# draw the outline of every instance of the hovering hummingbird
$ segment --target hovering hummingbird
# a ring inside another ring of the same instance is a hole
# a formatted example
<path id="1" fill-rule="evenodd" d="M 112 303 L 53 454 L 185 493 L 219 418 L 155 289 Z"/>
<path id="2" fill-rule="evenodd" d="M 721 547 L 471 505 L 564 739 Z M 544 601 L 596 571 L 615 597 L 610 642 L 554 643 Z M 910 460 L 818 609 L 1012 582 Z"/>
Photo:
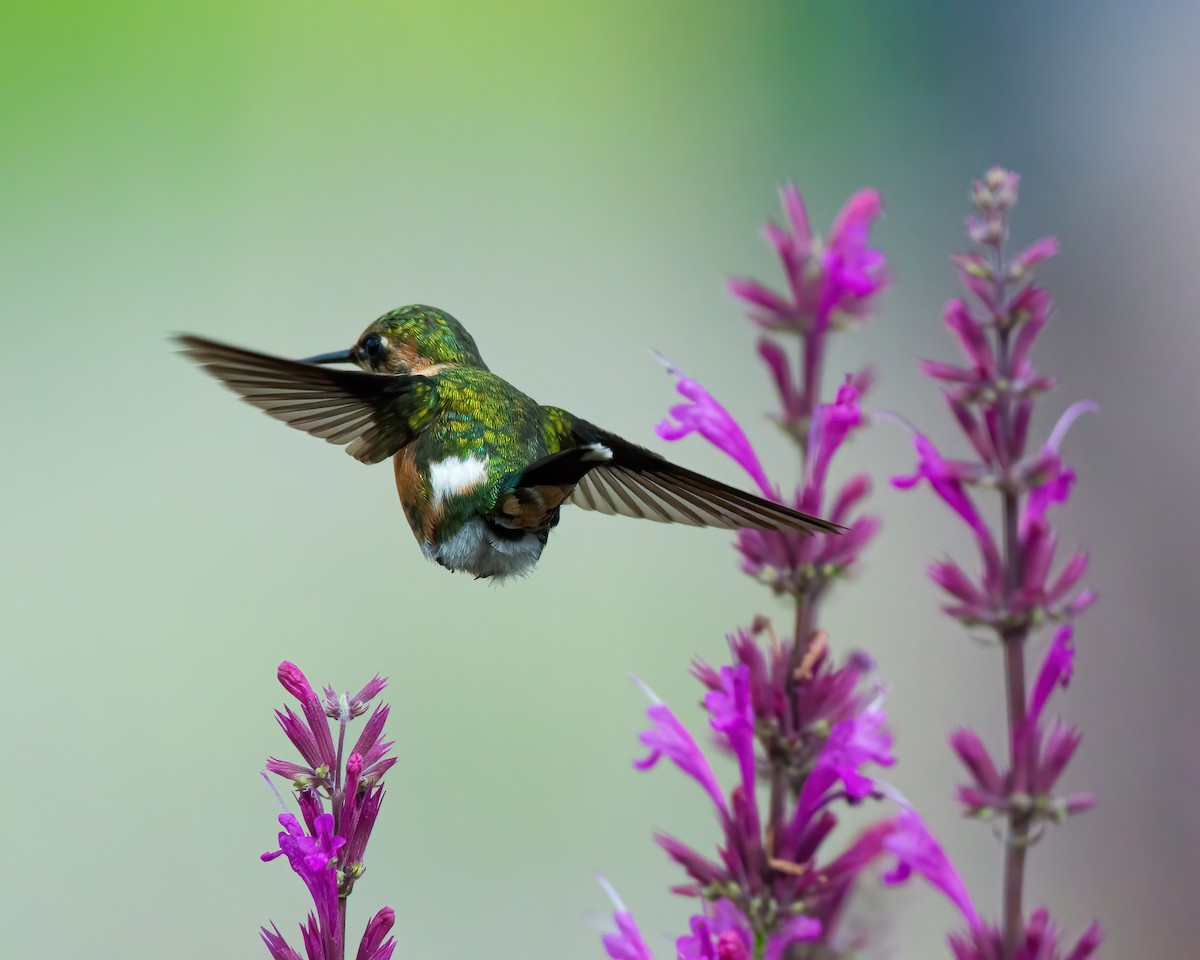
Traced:
<path id="1" fill-rule="evenodd" d="M 188 335 L 178 337 L 185 354 L 245 400 L 288 425 L 347 448 L 354 458 L 369 465 L 392 457 L 398 493 L 409 524 L 426 557 L 451 570 L 501 579 L 533 570 L 565 503 L 607 514 L 718 528 L 839 532 L 841 528 L 690 471 L 554 406 L 542 406 L 488 369 L 467 329 L 445 311 L 415 304 L 394 310 L 374 321 L 349 350 L 292 361 Z M 355 363 L 361 370 L 331 370 L 326 364 Z"/>

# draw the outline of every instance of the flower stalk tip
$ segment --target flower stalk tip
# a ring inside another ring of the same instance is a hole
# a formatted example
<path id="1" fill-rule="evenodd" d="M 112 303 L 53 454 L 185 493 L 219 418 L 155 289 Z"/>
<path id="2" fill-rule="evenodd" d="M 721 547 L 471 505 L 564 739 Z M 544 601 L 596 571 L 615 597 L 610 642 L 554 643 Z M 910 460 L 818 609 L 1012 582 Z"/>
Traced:
<path id="1" fill-rule="evenodd" d="M 344 960 L 347 899 L 364 870 L 363 856 L 383 798 L 382 776 L 396 760 L 386 755 L 392 744 L 382 739 L 388 706 L 378 706 L 366 724 L 353 751 L 343 760 L 345 726 L 366 712 L 368 702 L 382 691 L 387 681 L 376 675 L 355 694 L 337 694 L 327 686 L 323 703 L 299 667 L 285 660 L 276 673 L 283 688 L 300 702 L 303 718 L 286 706 L 275 716 L 297 750 L 303 763 L 270 757 L 263 775 L 282 804 L 282 798 L 267 776 L 268 771 L 290 782 L 302 817 L 286 811 L 277 817 L 283 829 L 278 835 L 279 848 L 260 855 L 265 863 L 284 856 L 308 889 L 315 908 L 300 928 L 308 960 Z M 392 908 L 383 908 L 368 922 L 356 955 L 357 960 L 390 960 L 395 946 L 395 938 L 387 936 L 395 922 Z M 265 945 L 275 960 L 300 960 L 274 925 L 259 931 Z M 328 721 L 337 721 L 339 732 L 336 752 Z"/>

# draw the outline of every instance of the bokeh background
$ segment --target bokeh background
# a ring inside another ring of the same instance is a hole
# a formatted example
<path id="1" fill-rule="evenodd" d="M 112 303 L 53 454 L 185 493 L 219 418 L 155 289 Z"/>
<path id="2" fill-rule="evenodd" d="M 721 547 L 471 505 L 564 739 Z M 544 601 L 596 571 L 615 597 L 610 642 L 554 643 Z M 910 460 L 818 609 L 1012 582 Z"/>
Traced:
<path id="1" fill-rule="evenodd" d="M 255 928 L 270 917 L 293 931 L 307 896 L 285 865 L 257 862 L 274 841 L 276 804 L 257 775 L 265 756 L 288 749 L 273 720 L 276 663 L 291 658 L 315 681 L 353 689 L 377 670 L 389 676 L 398 763 L 350 914 L 353 931 L 381 904 L 396 906 L 401 957 L 601 957 L 593 920 L 608 911 L 592 871 L 610 876 L 663 957 L 690 907 L 665 891 L 678 875 L 650 839 L 655 827 L 707 846 L 716 833 L 704 796 L 674 771 L 631 771 L 644 702 L 626 675 L 636 673 L 696 722 L 690 656 L 720 657 L 726 631 L 784 608 L 740 576 L 727 535 L 574 514 L 565 517 L 535 577 L 496 589 L 425 563 L 405 527 L 387 467 L 369 469 L 248 409 L 174 355 L 167 334 L 189 330 L 294 356 L 344 347 L 384 309 L 416 300 L 449 308 L 473 330 L 491 366 L 531 392 L 645 444 L 674 394 L 646 348 L 657 347 L 728 402 L 781 478 L 794 466 L 761 412 L 770 402 L 748 326 L 721 287 L 729 273 L 779 278 L 757 232 L 785 178 L 799 183 L 819 224 L 859 185 L 882 190 L 889 214 L 877 233 L 897 277 L 876 321 L 837 344 L 831 372 L 875 362 L 883 377 L 873 404 L 900 411 L 942 439 L 954 433 L 916 358 L 952 356 L 939 311 L 956 288 L 947 254 L 961 247 L 968 181 L 997 161 L 1024 173 L 1017 239 L 1058 233 L 1065 252 L 1043 272 L 1059 303 L 1039 358 L 1066 386 L 1044 404 L 1043 431 L 1072 398 L 1094 397 L 1103 415 L 1079 422 L 1065 449 L 1083 479 L 1061 520 L 1065 541 L 1090 546 L 1101 603 L 1080 625 L 1077 680 L 1058 705 L 1086 734 L 1067 786 L 1099 793 L 1100 808 L 1054 832 L 1031 856 L 1030 903 L 1048 902 L 1070 931 L 1098 916 L 1112 957 L 1189 955 L 1200 840 L 1195 565 L 1196 279 L 1200 152 L 1196 4 L 706 3 L 64 3 L 51 0 L 0 11 L 0 287 L 4 522 L 0 572 L 5 775 L 0 918 L 5 955 L 264 956 Z M 1001 850 L 985 828 L 959 820 L 951 792 L 960 775 L 943 739 L 953 724 L 970 721 L 1001 742 L 1000 661 L 941 618 L 923 563 L 969 545 L 931 496 L 899 494 L 884 479 L 911 466 L 908 439 L 884 426 L 862 439 L 840 466 L 870 470 L 885 527 L 859 580 L 838 592 L 825 617 L 836 648 L 868 647 L 894 686 L 890 703 L 901 760 L 892 778 L 937 828 L 985 910 L 998 905 Z M 899 957 L 939 956 L 954 913 L 920 889 L 885 900 Z M 689 464 L 741 483 L 733 467 L 698 441 L 671 450 Z"/>

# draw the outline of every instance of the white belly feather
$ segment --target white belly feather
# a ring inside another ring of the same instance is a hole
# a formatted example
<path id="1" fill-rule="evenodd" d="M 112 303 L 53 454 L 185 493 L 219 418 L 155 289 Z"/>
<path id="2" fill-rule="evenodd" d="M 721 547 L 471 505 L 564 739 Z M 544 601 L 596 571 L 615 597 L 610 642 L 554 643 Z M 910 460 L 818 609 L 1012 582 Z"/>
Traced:
<path id="1" fill-rule="evenodd" d="M 530 532 L 517 539 L 509 539 L 497 535 L 481 517 L 473 517 L 457 532 L 438 544 L 422 542 L 422 548 L 426 556 L 450 569 L 467 571 L 478 577 L 490 577 L 500 579 L 527 574 L 533 569 L 544 547 L 543 537 Z"/>
<path id="2" fill-rule="evenodd" d="M 524 575 L 533 569 L 544 547 L 545 534 L 528 533 L 518 537 L 498 535 L 482 517 L 473 517 L 459 530 L 439 543 L 421 542 L 426 557 L 454 571 L 466 571 L 478 577 L 488 577 L 500 580 L 508 577 Z M 487 460 L 471 456 L 447 458 L 431 465 L 429 477 L 433 503 L 437 505 L 447 499 L 467 494 L 487 480 Z"/>

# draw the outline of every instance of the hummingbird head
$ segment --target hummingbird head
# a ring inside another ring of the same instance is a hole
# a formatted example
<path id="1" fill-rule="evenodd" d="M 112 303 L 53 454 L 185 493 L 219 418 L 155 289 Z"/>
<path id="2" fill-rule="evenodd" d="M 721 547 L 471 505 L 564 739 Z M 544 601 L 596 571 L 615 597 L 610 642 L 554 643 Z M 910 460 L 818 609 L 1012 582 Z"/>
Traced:
<path id="1" fill-rule="evenodd" d="M 305 362 L 316 363 L 352 362 L 367 372 L 386 374 L 418 373 L 429 367 L 446 364 L 487 369 L 473 338 L 457 320 L 446 312 L 430 306 L 410 305 L 390 311 L 371 323 L 350 350 L 308 358 Z"/>

